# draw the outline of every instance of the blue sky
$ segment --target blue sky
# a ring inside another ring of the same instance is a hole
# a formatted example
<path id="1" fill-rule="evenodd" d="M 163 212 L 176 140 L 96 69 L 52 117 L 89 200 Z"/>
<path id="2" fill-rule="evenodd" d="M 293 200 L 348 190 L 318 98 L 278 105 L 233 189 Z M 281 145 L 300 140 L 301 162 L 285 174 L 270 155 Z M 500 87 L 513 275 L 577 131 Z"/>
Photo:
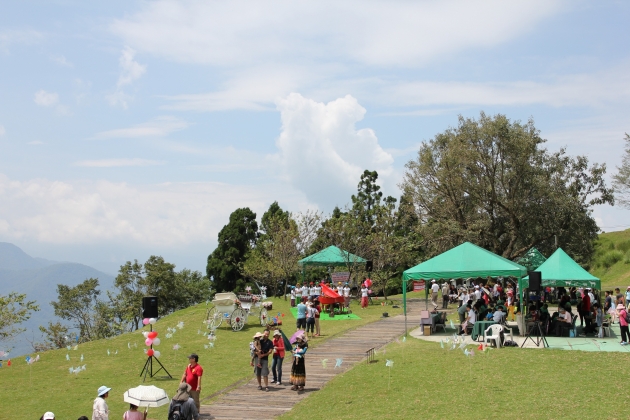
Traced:
<path id="1" fill-rule="evenodd" d="M 624 133 L 630 131 L 630 52 L 628 47 L 630 3 L 622 1 L 499 1 L 379 2 L 362 0 L 341 2 L 192 1 L 116 2 L 14 2 L 4 5 L 0 25 L 0 241 L 13 242 L 34 256 L 87 263 L 114 273 L 122 262 L 158 254 L 181 267 L 204 270 L 206 256 L 215 248 L 217 234 L 235 208 L 249 206 L 260 216 L 273 201 L 294 212 L 315 208 L 325 212 L 347 203 L 364 169 L 377 169 L 385 193 L 396 196 L 406 162 L 413 158 L 421 142 L 457 123 L 457 116 L 502 113 L 515 120 L 534 119 L 551 151 L 565 146 L 570 155 L 587 155 L 592 162 L 607 163 L 609 176 L 622 159 Z M 599 224 L 606 231 L 630 227 L 626 210 L 604 206 L 594 210 Z"/>

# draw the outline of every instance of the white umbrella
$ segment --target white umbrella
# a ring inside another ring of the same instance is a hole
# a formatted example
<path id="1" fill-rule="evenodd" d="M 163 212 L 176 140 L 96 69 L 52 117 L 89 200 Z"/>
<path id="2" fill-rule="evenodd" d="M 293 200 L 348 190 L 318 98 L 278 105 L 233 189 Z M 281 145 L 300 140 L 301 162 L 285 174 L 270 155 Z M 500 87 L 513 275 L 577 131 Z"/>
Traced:
<path id="1" fill-rule="evenodd" d="M 130 389 L 124 393 L 124 401 L 128 403 L 133 404 L 139 407 L 158 407 L 165 404 L 169 404 L 170 400 L 165 391 L 152 385 L 148 386 L 141 385 Z"/>

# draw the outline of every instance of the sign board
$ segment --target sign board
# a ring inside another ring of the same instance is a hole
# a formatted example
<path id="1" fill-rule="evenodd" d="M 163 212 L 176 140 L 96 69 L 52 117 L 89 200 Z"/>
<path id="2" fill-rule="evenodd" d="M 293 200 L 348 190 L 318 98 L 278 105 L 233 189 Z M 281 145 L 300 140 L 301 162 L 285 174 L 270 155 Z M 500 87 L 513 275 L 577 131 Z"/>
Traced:
<path id="1" fill-rule="evenodd" d="M 344 283 L 349 281 L 350 273 L 348 272 L 333 272 L 331 275 L 332 282 L 336 285 L 339 281 L 340 282 Z"/>
<path id="2" fill-rule="evenodd" d="M 425 290 L 425 281 L 423 280 L 419 281 L 414 281 L 413 284 L 413 290 L 414 292 L 421 291 Z"/>

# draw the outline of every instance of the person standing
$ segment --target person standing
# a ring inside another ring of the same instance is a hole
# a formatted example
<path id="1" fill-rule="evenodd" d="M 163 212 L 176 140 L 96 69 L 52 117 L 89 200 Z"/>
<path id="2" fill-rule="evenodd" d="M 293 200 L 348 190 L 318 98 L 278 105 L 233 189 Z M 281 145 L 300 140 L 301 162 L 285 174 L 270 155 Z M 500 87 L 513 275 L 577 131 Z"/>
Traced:
<path id="1" fill-rule="evenodd" d="M 620 329 L 622 340 L 620 343 L 622 345 L 627 345 L 629 341 L 629 330 L 628 323 L 626 319 L 627 311 L 623 303 L 619 303 L 617 306 L 618 315 L 620 324 Z"/>
<path id="2" fill-rule="evenodd" d="M 432 304 L 436 310 L 438 306 L 437 302 L 439 287 L 434 278 L 431 281 L 432 284 L 431 289 L 432 294 L 431 298 L 432 302 Z"/>
<path id="3" fill-rule="evenodd" d="M 296 305 L 296 291 L 294 286 L 291 286 L 290 297 L 291 307 L 295 307 Z"/>
<path id="4" fill-rule="evenodd" d="M 171 401 L 168 413 L 168 420 L 172 419 L 175 412 L 179 412 L 182 420 L 199 420 L 199 413 L 194 400 L 190 394 L 192 388 L 187 383 L 183 382 L 179 384 L 177 392 Z"/>
<path id="5" fill-rule="evenodd" d="M 200 409 L 200 400 L 201 382 L 201 378 L 203 374 L 203 369 L 198 363 L 198 355 L 194 353 L 188 356 L 189 362 L 183 375 L 180 382 L 189 384 L 191 388 L 188 392 L 193 399 L 195 403 L 198 412 Z"/>
<path id="6" fill-rule="evenodd" d="M 302 302 L 300 301 L 297 306 L 297 316 L 296 329 L 298 330 L 302 329 L 306 330 L 306 305 Z"/>
<path id="7" fill-rule="evenodd" d="M 321 333 L 320 328 L 320 323 L 321 309 L 320 305 L 319 300 L 320 299 L 316 298 L 313 303 L 315 310 L 315 335 L 316 337 L 320 336 Z"/>
<path id="8" fill-rule="evenodd" d="M 305 354 L 308 348 L 307 339 L 304 334 L 297 337 L 296 347 L 293 351 L 293 360 L 290 381 L 292 385 L 291 390 L 303 391 L 304 389 L 306 376 L 305 365 Z"/>
<path id="9" fill-rule="evenodd" d="M 361 308 L 364 309 L 368 307 L 368 289 L 366 285 L 364 284 L 363 283 L 361 290 Z"/>
<path id="10" fill-rule="evenodd" d="M 308 287 L 305 282 L 302 287 L 302 299 L 301 299 L 303 302 L 307 300 L 309 296 L 309 287 Z"/>
<path id="11" fill-rule="evenodd" d="M 296 303 L 298 303 L 299 304 L 302 300 L 302 289 L 300 283 L 297 283 L 295 290 L 296 299 Z"/>
<path id="12" fill-rule="evenodd" d="M 268 357 L 273 351 L 274 347 L 273 343 L 269 338 L 269 330 L 265 330 L 263 333 L 263 336 L 260 341 L 260 349 L 258 357 L 259 365 L 260 367 L 256 366 L 254 370 L 258 383 L 258 389 L 262 391 L 262 379 L 264 379 L 265 391 L 269 391 L 268 384 L 269 367 L 268 366 Z"/>
<path id="13" fill-rule="evenodd" d="M 108 406 L 105 400 L 109 396 L 108 394 L 111 388 L 104 386 L 98 387 L 97 396 L 93 403 L 93 409 L 92 420 L 109 420 L 109 411 Z"/>
<path id="14" fill-rule="evenodd" d="M 348 309 L 350 305 L 350 292 L 351 290 L 347 282 L 345 285 L 343 289 L 344 303 L 346 309 Z"/>
<path id="15" fill-rule="evenodd" d="M 273 380 L 271 383 L 273 384 L 282 385 L 281 378 L 282 380 L 282 368 L 283 360 L 285 356 L 285 349 L 284 340 L 279 330 L 275 330 L 273 334 L 273 339 L 272 341 L 274 349 L 272 367 Z"/>
<path id="16" fill-rule="evenodd" d="M 135 404 L 130 404 L 130 409 L 123 414 L 123 420 L 146 420 L 147 414 L 147 409 L 143 412 L 138 411 L 138 406 L 134 405 Z"/>
<path id="17" fill-rule="evenodd" d="M 448 308 L 449 298 L 449 294 L 450 290 L 449 286 L 447 282 L 445 282 L 442 286 L 442 290 L 441 288 L 443 302 L 442 309 L 446 309 Z"/>

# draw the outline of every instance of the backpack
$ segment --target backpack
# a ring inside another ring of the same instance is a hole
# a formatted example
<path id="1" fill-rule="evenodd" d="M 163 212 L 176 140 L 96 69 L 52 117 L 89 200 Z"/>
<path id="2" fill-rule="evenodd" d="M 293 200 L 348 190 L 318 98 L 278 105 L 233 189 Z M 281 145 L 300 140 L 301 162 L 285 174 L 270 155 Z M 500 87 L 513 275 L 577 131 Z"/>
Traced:
<path id="1" fill-rule="evenodd" d="M 173 400 L 174 405 L 173 405 L 172 409 L 168 418 L 168 420 L 185 420 L 185 418 L 182 414 L 182 401 L 177 401 Z"/>
<path id="2" fill-rule="evenodd" d="M 623 310 L 625 311 L 625 320 L 629 325 L 630 323 L 630 314 L 627 310 Z"/>

